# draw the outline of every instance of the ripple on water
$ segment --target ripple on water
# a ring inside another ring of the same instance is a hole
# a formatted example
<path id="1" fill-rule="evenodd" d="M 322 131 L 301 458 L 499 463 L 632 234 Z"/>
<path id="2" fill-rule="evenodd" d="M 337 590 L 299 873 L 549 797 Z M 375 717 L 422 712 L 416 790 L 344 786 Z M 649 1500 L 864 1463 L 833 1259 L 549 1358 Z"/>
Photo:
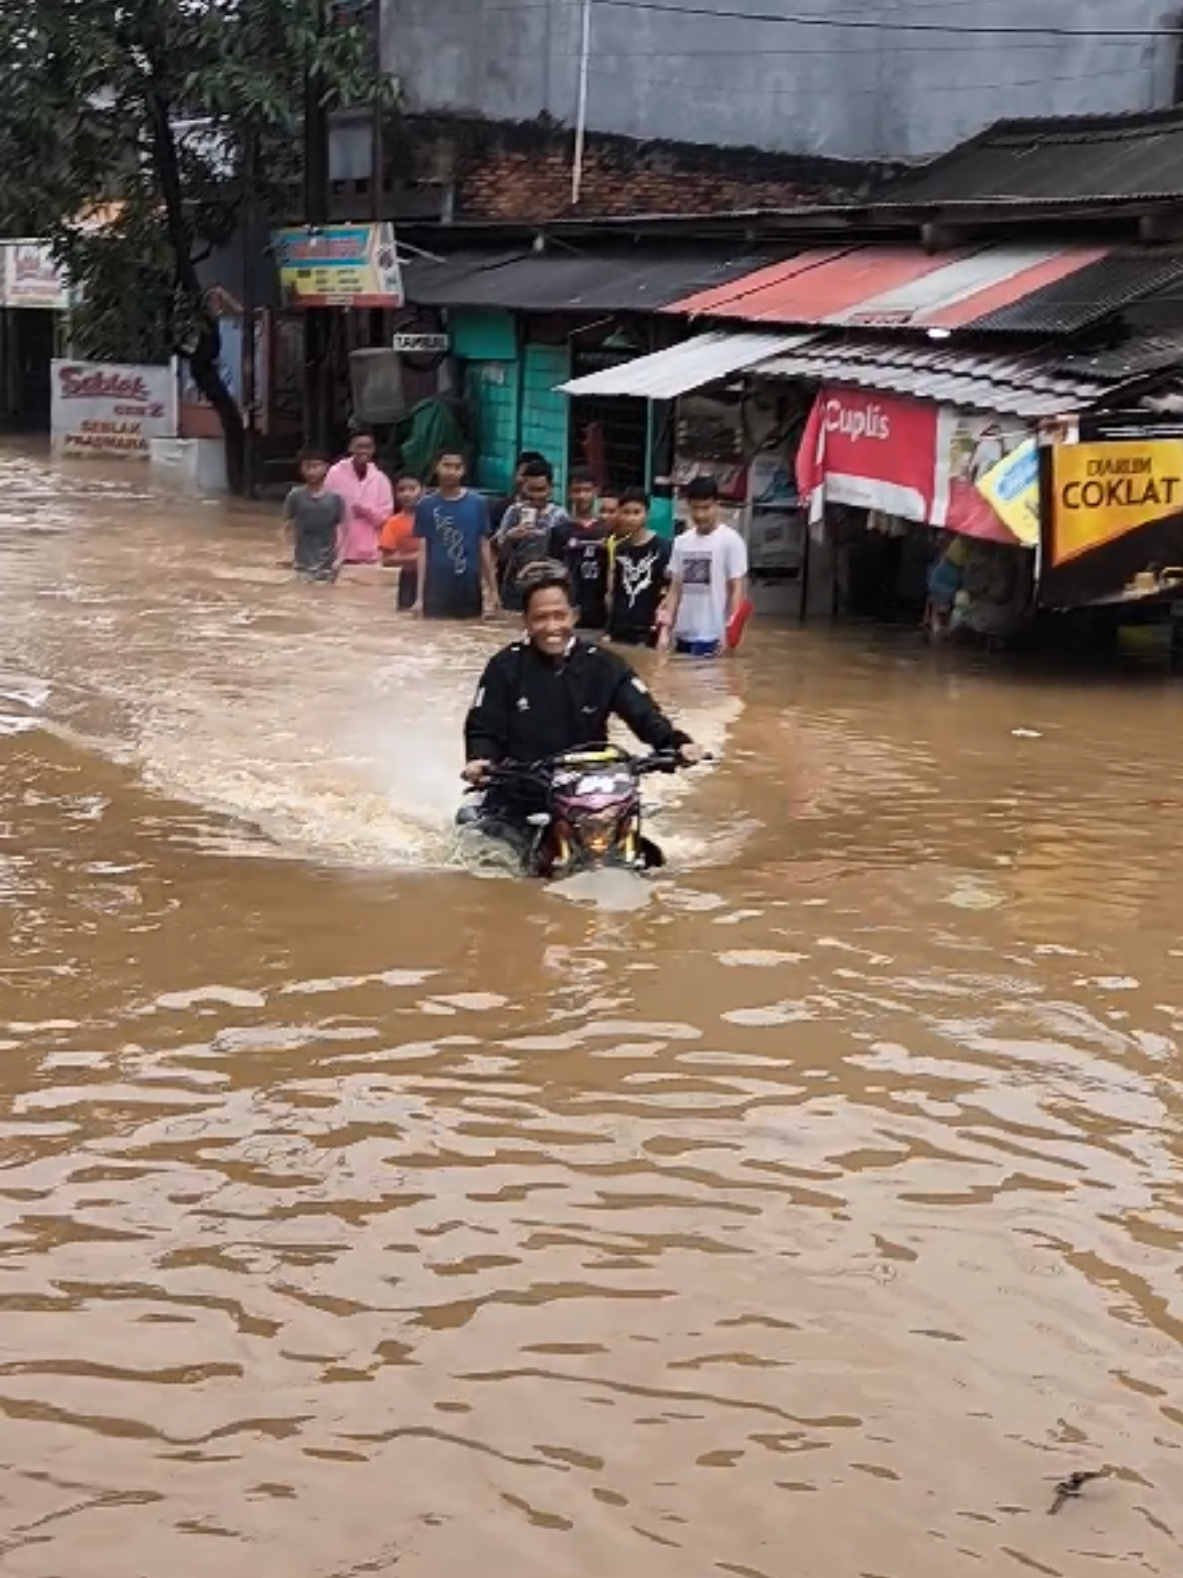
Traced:
<path id="1" fill-rule="evenodd" d="M 679 707 L 729 738 L 730 757 L 669 801 L 670 846 L 703 871 L 662 873 L 635 911 L 433 868 L 455 803 L 455 727 L 490 632 L 425 635 L 389 620 L 383 588 L 347 584 L 310 598 L 272 574 L 272 522 L 148 500 L 29 466 L 0 491 L 0 513 L 51 503 L 60 531 L 0 533 L 7 602 L 0 665 L 49 676 L 35 707 L 54 724 L 1 752 L 0 896 L 11 946 L 0 964 L 0 1427 L 5 1571 L 22 1578 L 185 1571 L 186 1578 L 254 1578 L 262 1570 L 329 1578 L 391 1570 L 450 1578 L 478 1561 L 541 1578 L 598 1571 L 941 1578 L 1010 1571 L 1180 1573 L 1181 1476 L 1177 920 L 1173 821 L 1138 830 L 1128 808 L 1146 786 L 1110 759 L 1172 773 L 1171 697 L 995 682 L 868 634 L 754 631 L 741 664 L 662 671 Z M 1108 1473 L 1050 1519 L 1052 1482 L 1077 1468 Z M 96 748 L 106 729 L 131 747 L 132 772 Z M 1040 731 L 1039 749 L 999 753 L 1016 726 Z M 368 872 L 306 858 L 336 848 Z"/>

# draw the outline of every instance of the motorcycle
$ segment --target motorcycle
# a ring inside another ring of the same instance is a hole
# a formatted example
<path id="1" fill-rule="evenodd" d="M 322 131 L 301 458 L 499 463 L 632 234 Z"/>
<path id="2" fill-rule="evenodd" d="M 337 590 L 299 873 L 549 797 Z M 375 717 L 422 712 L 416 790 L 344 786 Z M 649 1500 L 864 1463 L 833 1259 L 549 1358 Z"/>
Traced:
<path id="1" fill-rule="evenodd" d="M 683 765 L 675 753 L 658 753 L 636 758 L 616 746 L 587 746 L 530 764 L 503 763 L 491 769 L 484 783 L 469 792 L 481 796 L 479 803 L 461 808 L 456 821 L 510 847 L 520 860 L 524 874 L 550 880 L 608 866 L 642 872 L 664 865 L 664 854 L 643 832 L 640 782 L 647 774 L 676 772 Z M 517 820 L 505 814 L 502 807 L 516 796 L 547 807 Z"/>

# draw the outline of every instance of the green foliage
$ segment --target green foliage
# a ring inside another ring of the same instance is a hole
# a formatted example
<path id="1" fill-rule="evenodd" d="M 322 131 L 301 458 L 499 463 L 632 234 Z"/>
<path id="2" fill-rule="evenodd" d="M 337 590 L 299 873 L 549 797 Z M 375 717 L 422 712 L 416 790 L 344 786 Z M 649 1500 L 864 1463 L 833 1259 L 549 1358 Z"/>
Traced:
<path id="1" fill-rule="evenodd" d="M 84 293 L 76 329 L 84 346 L 96 353 L 157 360 L 216 331 L 204 320 L 197 265 L 233 231 L 244 197 L 244 138 L 251 129 L 258 140 L 256 200 L 262 225 L 300 215 L 300 150 L 306 79 L 326 106 L 366 103 L 391 91 L 374 73 L 368 29 L 357 21 L 326 18 L 326 0 L 13 0 L 0 8 L 0 51 L 8 66 L 0 107 L 0 233 L 50 239 Z"/>

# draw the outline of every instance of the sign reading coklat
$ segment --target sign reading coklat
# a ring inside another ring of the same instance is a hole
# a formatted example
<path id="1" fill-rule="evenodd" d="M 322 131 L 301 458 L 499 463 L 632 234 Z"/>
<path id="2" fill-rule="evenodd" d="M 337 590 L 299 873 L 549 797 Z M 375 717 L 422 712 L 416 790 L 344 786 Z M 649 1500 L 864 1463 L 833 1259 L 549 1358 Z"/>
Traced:
<path id="1" fill-rule="evenodd" d="M 1053 452 L 1055 519 L 1051 545 L 1051 563 L 1061 564 L 1136 529 L 1183 512 L 1183 439 L 1085 443 L 1059 446 Z"/>
<path id="2" fill-rule="evenodd" d="M 272 241 L 285 302 L 293 308 L 347 307 L 397 310 L 406 302 L 392 224 L 361 224 L 292 228 L 274 231 Z"/>
<path id="3" fill-rule="evenodd" d="M 1117 604 L 1170 594 L 1183 576 L 1183 436 L 1131 430 L 1125 438 L 1115 426 L 1112 436 L 1053 446 L 1051 454 L 1050 518 L 1044 525 L 1039 597 L 1046 607 L 1071 608 L 1101 603 Z"/>

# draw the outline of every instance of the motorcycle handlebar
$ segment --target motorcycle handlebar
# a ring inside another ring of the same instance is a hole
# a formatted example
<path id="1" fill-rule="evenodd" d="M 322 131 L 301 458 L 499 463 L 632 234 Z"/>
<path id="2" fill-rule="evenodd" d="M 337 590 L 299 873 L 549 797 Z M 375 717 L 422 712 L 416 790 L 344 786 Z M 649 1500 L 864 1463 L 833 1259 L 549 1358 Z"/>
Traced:
<path id="1" fill-rule="evenodd" d="M 530 763 L 504 762 L 493 765 L 479 785 L 469 785 L 469 789 L 479 789 L 499 779 L 506 780 L 544 776 L 562 762 L 568 753 L 561 753 L 555 756 L 543 758 Z M 676 751 L 653 752 L 645 756 L 621 756 L 618 765 L 629 764 L 639 777 L 654 773 L 673 773 L 688 766 Z M 712 753 L 703 753 L 702 762 L 715 760 Z"/>

